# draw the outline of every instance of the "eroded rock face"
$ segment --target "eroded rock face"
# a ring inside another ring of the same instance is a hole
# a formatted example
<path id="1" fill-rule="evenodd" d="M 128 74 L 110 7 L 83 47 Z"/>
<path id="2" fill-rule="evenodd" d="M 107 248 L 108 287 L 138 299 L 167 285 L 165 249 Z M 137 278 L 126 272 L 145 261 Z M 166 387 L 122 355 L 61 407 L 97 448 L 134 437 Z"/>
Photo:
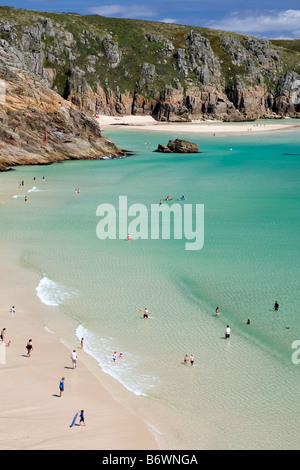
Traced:
<path id="1" fill-rule="evenodd" d="M 101 136 L 100 128 L 95 120 L 85 115 L 44 84 L 36 81 L 36 76 L 22 73 L 17 68 L 8 66 L 3 60 L 0 49 L 1 90 L 6 95 L 1 97 L 0 114 L 0 171 L 5 170 L 15 165 L 42 164 L 48 164 L 69 159 L 100 159 L 106 157 L 115 158 L 125 156 L 127 152 L 117 147 L 112 141 Z"/>
<path id="2" fill-rule="evenodd" d="M 95 19 L 90 23 L 86 17 L 58 14 L 52 14 L 51 19 L 36 12 L 29 15 L 27 21 L 23 12 L 16 10 L 8 18 L 0 6 L 0 46 L 2 59 L 8 65 L 24 73 L 28 72 L 50 89 L 58 93 L 81 112 L 92 118 L 97 113 L 114 116 L 132 114 L 141 115 L 152 114 L 158 121 L 184 122 L 207 118 L 228 121 L 238 121 L 272 117 L 300 117 L 298 90 L 299 75 L 293 70 L 286 70 L 286 64 L 281 58 L 282 50 L 268 41 L 246 36 L 201 29 L 191 30 L 187 27 L 176 25 L 175 30 L 145 22 L 142 28 L 130 30 L 123 25 L 122 20 L 107 21 L 103 18 Z"/>
<path id="3" fill-rule="evenodd" d="M 186 140 L 178 139 L 174 139 L 176 140 L 169 140 L 167 146 L 160 144 L 159 144 L 157 149 L 156 152 L 167 153 L 197 153 L 199 152 L 197 144 Z"/>

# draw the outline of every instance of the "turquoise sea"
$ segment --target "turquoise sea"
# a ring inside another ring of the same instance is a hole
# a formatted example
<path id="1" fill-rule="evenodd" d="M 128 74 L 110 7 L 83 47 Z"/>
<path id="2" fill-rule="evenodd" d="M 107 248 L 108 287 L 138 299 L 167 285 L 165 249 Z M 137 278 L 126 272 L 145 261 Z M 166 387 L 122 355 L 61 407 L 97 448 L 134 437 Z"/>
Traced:
<path id="1" fill-rule="evenodd" d="M 63 338 L 70 318 L 75 327 L 71 334 L 77 342 L 84 336 L 85 351 L 96 359 L 99 369 L 110 375 L 136 398 L 137 408 L 164 446 L 170 449 L 298 449 L 300 426 L 300 365 L 297 360 L 297 342 L 300 338 L 300 293 L 299 289 L 300 257 L 300 130 L 287 130 L 279 132 L 232 134 L 181 134 L 125 129 L 102 132 L 121 147 L 132 151 L 132 156 L 123 159 L 96 161 L 69 161 L 49 166 L 21 167 L 12 172 L 0 174 L 0 185 L 10 183 L 13 197 L 3 202 L 0 208 L 0 241 L 19 248 L 21 268 L 35 271 L 39 276 L 36 293 L 42 303 L 48 305 L 50 314 L 45 319 L 46 324 Z M 98 205 L 109 203 L 118 210 L 119 196 L 127 196 L 128 206 L 137 203 L 149 208 L 170 194 L 174 204 L 183 193 L 187 199 L 179 204 L 204 204 L 204 244 L 201 250 L 185 250 L 185 239 L 100 240 L 95 232 L 100 219 L 96 214 Z M 177 138 L 189 139 L 198 144 L 200 153 L 185 155 L 155 153 L 158 144 Z M 196 356 L 194 367 L 183 363 L 185 354 Z M 231 329 L 231 339 L 223 339 L 227 323 Z M 143 319 L 143 307 L 149 307 L 149 319 Z M 114 350 L 123 355 L 122 359 L 112 360 Z M 278 313 L 273 310 L 275 299 L 281 304 Z M 217 305 L 222 313 L 215 314 Z"/>

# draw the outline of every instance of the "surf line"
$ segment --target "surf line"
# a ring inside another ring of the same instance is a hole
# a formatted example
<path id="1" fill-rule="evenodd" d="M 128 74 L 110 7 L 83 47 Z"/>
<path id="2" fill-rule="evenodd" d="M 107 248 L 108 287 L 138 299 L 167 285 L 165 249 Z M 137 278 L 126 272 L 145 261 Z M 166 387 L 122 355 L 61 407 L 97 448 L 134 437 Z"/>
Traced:
<path id="1" fill-rule="evenodd" d="M 185 250 L 201 250 L 204 244 L 204 204 L 186 204 L 182 205 L 177 203 L 170 205 L 166 203 L 158 204 L 151 204 L 150 212 L 146 205 L 139 203 L 135 203 L 129 206 L 127 196 L 119 196 L 118 207 L 108 203 L 101 204 L 97 207 L 96 216 L 101 218 L 97 225 L 96 230 L 97 237 L 101 240 L 112 239 L 125 239 L 129 240 L 144 239 L 150 239 L 155 240 L 159 239 L 170 240 L 171 238 L 188 240 L 185 244 Z"/>

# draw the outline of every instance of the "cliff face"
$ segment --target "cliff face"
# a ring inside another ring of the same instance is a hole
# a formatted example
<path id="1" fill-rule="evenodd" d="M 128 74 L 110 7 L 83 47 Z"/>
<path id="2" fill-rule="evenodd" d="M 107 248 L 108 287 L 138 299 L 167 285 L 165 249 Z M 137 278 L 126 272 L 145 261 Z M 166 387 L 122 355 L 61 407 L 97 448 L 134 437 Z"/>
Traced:
<path id="1" fill-rule="evenodd" d="M 40 159 L 67 158 L 94 158 L 100 155 L 119 155 L 123 152 L 101 136 L 93 118 L 96 112 L 107 115 L 151 114 L 161 121 L 185 121 L 209 118 L 235 121 L 271 117 L 300 117 L 300 111 L 300 41 L 267 41 L 248 36 L 207 29 L 142 21 L 126 20 L 71 14 L 55 14 L 0 7 L 0 80 L 6 91 L 5 103 L 0 106 L 0 142 L 2 158 L 6 153 L 19 161 L 36 153 Z"/>
<path id="2" fill-rule="evenodd" d="M 125 151 L 121 150 L 112 142 L 101 136 L 99 127 L 95 121 L 72 107 L 70 103 L 64 100 L 55 92 L 18 69 L 3 64 L 0 51 L 0 62 L 2 81 L 6 88 L 6 96 L 5 103 L 0 106 L 0 170 L 4 170 L 8 167 L 21 164 L 45 164 L 68 159 L 97 159 L 105 157 L 117 157 L 125 155 Z"/>
<path id="3" fill-rule="evenodd" d="M 62 98 L 56 91 L 52 90 L 45 77 L 49 77 L 45 68 L 32 67 L 33 63 L 37 65 L 36 59 L 40 52 L 40 46 L 38 42 L 27 41 L 22 37 L 23 44 L 19 44 L 20 49 L 5 40 L 0 40 L 0 172 L 11 166 L 25 164 L 47 164 L 68 159 L 100 159 L 104 157 L 115 158 L 125 156 L 126 152 L 109 140 L 101 136 L 100 129 L 95 119 L 87 116 L 69 101 Z M 32 50 L 38 50 L 37 54 Z"/>

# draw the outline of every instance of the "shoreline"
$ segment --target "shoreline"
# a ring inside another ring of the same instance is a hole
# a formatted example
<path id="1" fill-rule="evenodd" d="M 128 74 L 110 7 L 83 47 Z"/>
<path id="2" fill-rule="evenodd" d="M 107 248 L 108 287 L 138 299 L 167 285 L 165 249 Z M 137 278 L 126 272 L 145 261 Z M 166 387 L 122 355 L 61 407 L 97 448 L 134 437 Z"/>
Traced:
<path id="1" fill-rule="evenodd" d="M 130 397 L 126 392 L 113 384 L 113 380 L 105 375 L 96 362 L 81 348 L 75 335 L 75 328 L 70 330 L 70 337 L 62 339 L 47 326 L 47 316 L 60 316 L 59 307 L 51 307 L 42 303 L 36 295 L 39 274 L 21 265 L 20 250 L 12 244 L 2 243 L 0 250 L 2 262 L 0 273 L 1 291 L 0 316 L 1 328 L 6 328 L 4 342 L 0 345 L 2 362 L 0 366 L 1 381 L 2 411 L 0 426 L 2 436 L 0 450 L 158 450 L 159 446 L 150 426 L 138 413 L 134 405 L 139 397 Z M 74 428 L 69 428 L 75 412 L 85 409 L 85 418 L 86 426 L 78 426 L 79 418 Z M 13 196 L 11 189 L 0 186 L 0 199 L 2 203 Z M 74 348 L 78 355 L 78 368 L 73 370 L 70 355 Z M 61 399 L 59 396 L 59 380 L 65 376 L 65 390 Z M 30 357 L 26 357 L 26 345 L 29 339 L 33 340 L 33 350 Z M 10 308 L 15 305 L 15 313 L 11 313 Z M 9 348 L 4 344 L 11 341 Z"/>
<path id="2" fill-rule="evenodd" d="M 147 450 L 167 449 L 163 444 L 164 437 L 142 417 L 147 398 L 135 396 L 115 380 L 102 371 L 96 360 L 82 350 L 75 335 L 77 323 L 74 319 L 69 318 L 57 307 L 46 306 L 37 297 L 36 290 L 42 274 L 25 266 L 21 260 L 22 249 L 12 243 L 5 243 L 5 235 L 0 250 L 2 262 L 0 273 L 2 292 L 2 300 L 0 306 L 1 328 L 6 327 L 7 331 L 6 340 L 11 340 L 12 344 L 6 351 L 6 364 L 0 364 L 0 371 L 2 375 L 2 397 L 3 409 L 1 425 L 3 438 L 0 445 L 0 449 L 81 450 L 129 450 L 138 449 Z M 0 182 L 0 204 L 8 202 L 17 191 L 15 184 L 17 178 L 10 171 Z M 82 407 L 85 411 L 87 426 L 68 428 L 75 412 Z M 72 371 L 71 366 L 70 352 L 75 347 L 79 357 L 78 370 Z M 64 374 L 66 389 L 63 399 L 58 398 L 58 381 Z M 34 350 L 31 358 L 24 357 L 26 342 L 33 337 Z M 54 334 L 50 325 L 54 316 L 53 324 L 58 323 L 61 316 L 65 324 Z M 121 129 L 145 129 L 145 127 L 121 125 Z M 8 311 L 12 304 L 16 305 L 16 314 L 12 316 Z M 22 390 L 17 385 L 22 383 Z M 156 131 L 156 126 L 150 129 Z M 289 128 L 286 123 L 284 128 Z"/>
<path id="3" fill-rule="evenodd" d="M 230 123 L 219 121 L 196 121 L 180 123 L 162 122 L 156 121 L 152 116 L 134 116 L 133 115 L 120 117 L 114 116 L 99 116 L 95 118 L 99 125 L 101 131 L 105 131 L 115 129 L 119 130 L 124 129 L 149 131 L 162 132 L 195 133 L 211 134 L 228 133 L 247 133 L 245 134 L 295 129 L 300 127 L 300 120 L 295 119 L 295 123 L 290 123 L 291 119 L 269 120 L 266 122 L 261 121 L 241 122 L 230 122 Z"/>

